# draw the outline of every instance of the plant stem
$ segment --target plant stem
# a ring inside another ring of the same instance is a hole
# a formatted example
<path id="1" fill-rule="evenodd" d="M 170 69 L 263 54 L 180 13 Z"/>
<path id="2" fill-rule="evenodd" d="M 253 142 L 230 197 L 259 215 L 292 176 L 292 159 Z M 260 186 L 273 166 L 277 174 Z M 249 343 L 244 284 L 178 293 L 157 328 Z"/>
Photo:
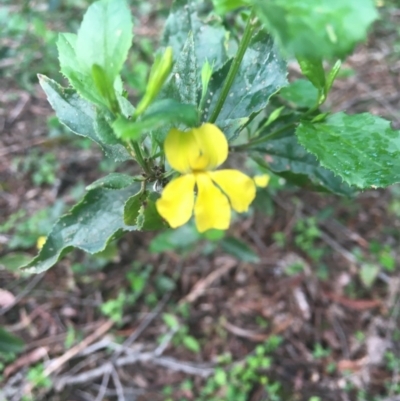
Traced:
<path id="1" fill-rule="evenodd" d="M 255 24 L 255 14 L 254 9 L 252 9 L 242 38 L 240 42 L 238 50 L 228 72 L 226 79 L 222 88 L 221 93 L 212 114 L 209 119 L 209 123 L 214 123 L 216 120 L 225 102 L 235 78 L 239 68 L 242 60 L 250 42 Z"/>
<path id="2" fill-rule="evenodd" d="M 248 142 L 248 143 L 232 147 L 232 150 L 237 151 L 241 151 L 246 150 L 252 147 L 263 143 L 274 138 L 284 132 L 296 126 L 296 123 L 292 122 L 292 123 L 287 124 L 279 129 L 270 133 L 270 134 L 259 137 L 256 138 Z"/>
<path id="3" fill-rule="evenodd" d="M 150 174 L 150 170 L 148 165 L 144 159 L 139 143 L 135 141 L 132 141 L 131 144 L 135 154 L 136 160 L 142 168 L 146 174 Z"/>

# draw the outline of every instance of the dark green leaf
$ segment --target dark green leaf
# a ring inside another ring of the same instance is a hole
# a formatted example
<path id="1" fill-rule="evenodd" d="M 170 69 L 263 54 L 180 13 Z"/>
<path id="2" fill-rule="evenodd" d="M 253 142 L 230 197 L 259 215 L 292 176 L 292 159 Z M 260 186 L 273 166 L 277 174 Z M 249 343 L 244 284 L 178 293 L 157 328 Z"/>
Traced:
<path id="1" fill-rule="evenodd" d="M 161 196 L 158 194 L 153 192 L 151 193 L 145 195 L 147 195 L 145 200 L 142 204 L 139 210 L 138 216 L 136 222 L 138 230 L 145 231 L 150 231 L 157 230 L 168 227 L 168 225 L 159 214 L 156 208 L 156 200 Z"/>
<path id="2" fill-rule="evenodd" d="M 256 160 L 265 167 L 288 180 L 288 181 L 305 188 L 320 191 L 328 191 L 336 194 L 348 196 L 354 193 L 354 190 L 343 182 L 341 178 L 334 175 L 331 171 L 321 167 L 315 156 L 306 151 L 304 147 L 299 144 L 293 129 L 289 129 L 278 136 L 270 140 L 263 145 L 256 148 L 261 154 L 265 154 L 264 158 L 260 160 L 259 155 Z"/>
<path id="3" fill-rule="evenodd" d="M 116 141 L 114 145 L 103 141 L 96 133 L 94 126 L 94 120 L 96 117 L 94 106 L 82 98 L 72 89 L 65 89 L 52 80 L 43 75 L 39 75 L 39 81 L 41 86 L 45 92 L 50 103 L 60 121 L 76 134 L 81 136 L 88 137 L 102 147 L 106 155 L 117 161 L 124 161 L 132 158 L 124 147 Z M 97 119 L 97 128 L 100 122 Z"/>
<path id="4" fill-rule="evenodd" d="M 243 118 L 247 118 L 265 108 L 271 96 L 282 87 L 286 85 L 286 64 L 279 55 L 270 36 L 261 30 L 252 40 L 246 52 L 230 91 L 230 93 L 216 121 L 217 125 L 222 126 L 225 120 L 235 120 Z M 230 62 L 220 70 L 214 73 L 209 85 L 209 94 L 206 105 L 204 120 L 207 120 L 213 110 L 221 92 L 222 87 L 230 67 Z"/>
<path id="5" fill-rule="evenodd" d="M 78 248 L 92 254 L 102 251 L 110 241 L 118 236 L 124 231 L 136 230 L 136 226 L 127 226 L 123 220 L 123 212 L 126 201 L 135 193 L 139 190 L 140 184 L 136 184 L 119 190 L 113 190 L 102 188 L 97 188 L 88 192 L 81 202 L 74 206 L 69 213 L 60 218 L 54 226 L 38 256 L 28 264 L 22 267 L 26 271 L 34 273 L 39 273 L 49 269 L 62 257 L 74 248 Z"/>
<path id="6" fill-rule="evenodd" d="M 187 104 L 197 105 L 197 95 L 199 86 L 198 79 L 199 74 L 198 71 L 194 45 L 193 34 L 189 33 L 187 40 L 173 68 L 171 78 L 163 93 L 166 97 L 171 98 L 179 102 Z"/>
<path id="7" fill-rule="evenodd" d="M 104 71 L 108 81 L 112 86 L 116 78 L 119 74 L 128 55 L 128 51 L 131 46 L 133 35 L 133 27 L 130 11 L 125 0 L 99 0 L 92 4 L 88 9 L 84 17 L 78 33 L 75 50 L 77 59 L 83 72 L 87 74 L 91 74 L 93 65 L 99 65 Z"/>
<path id="8" fill-rule="evenodd" d="M 257 14 L 265 24 L 268 31 L 275 35 L 285 50 L 289 53 L 312 58 L 318 57 L 322 58 L 343 57 L 349 54 L 358 42 L 365 40 L 368 28 L 378 16 L 373 0 L 314 0 L 310 1 L 300 0 L 252 0 L 257 10 Z"/>
<path id="9" fill-rule="evenodd" d="M 0 328 L 0 354 L 3 353 L 17 353 L 23 350 L 25 344 L 24 341 L 10 333 L 1 327 Z"/>
<path id="10" fill-rule="evenodd" d="M 321 164 L 343 178 L 349 184 L 360 188 L 377 187 L 385 187 L 400 181 L 400 131 L 391 129 L 390 122 L 376 116 L 366 113 L 355 115 L 348 115 L 344 113 L 338 113 L 328 117 L 324 122 L 314 124 L 310 122 L 302 122 L 296 132 L 300 142 L 307 150 L 315 155 Z"/>
<path id="11" fill-rule="evenodd" d="M 190 0 L 175 0 L 169 16 L 166 22 L 163 38 L 163 43 L 167 46 L 172 46 L 175 59 L 178 59 L 190 32 L 192 33 L 194 40 L 194 48 L 196 53 L 197 65 L 200 73 L 202 67 L 206 60 L 217 70 L 223 66 L 228 58 L 227 51 L 228 33 L 222 25 L 219 19 L 209 17 L 206 23 L 200 18 L 198 10 L 202 3 Z"/>
<path id="12" fill-rule="evenodd" d="M 310 82 L 303 79 L 298 79 L 287 86 L 280 91 L 279 95 L 289 102 L 293 108 L 310 108 L 314 107 L 317 103 L 318 97 L 318 91 Z"/>
<path id="13" fill-rule="evenodd" d="M 124 207 L 124 223 L 127 225 L 132 226 L 136 226 L 137 216 L 138 218 L 139 212 L 139 211 L 145 199 L 145 194 L 141 191 L 140 191 L 129 198 L 126 203 Z"/>
<path id="14" fill-rule="evenodd" d="M 137 230 L 144 231 L 150 231 L 168 227 L 168 226 L 159 214 L 156 208 L 155 202 L 159 198 L 159 194 L 152 192 L 140 192 L 130 198 L 127 202 L 124 209 L 124 222 L 128 225 L 137 225 Z"/>
<path id="15" fill-rule="evenodd" d="M 192 105 L 186 104 L 182 104 L 171 99 L 164 99 L 152 104 L 142 116 L 139 121 L 130 121 L 120 116 L 113 125 L 116 135 L 125 140 L 136 140 L 144 133 L 172 123 L 175 125 L 182 124 L 188 127 L 192 127 L 198 125 L 198 115 L 197 108 Z"/>
<path id="16" fill-rule="evenodd" d="M 240 261 L 252 263 L 258 263 L 260 260 L 258 256 L 247 244 L 242 241 L 232 237 L 227 237 L 222 239 L 220 243 L 223 250 L 228 253 L 240 260 Z"/>
<path id="17" fill-rule="evenodd" d="M 121 173 L 112 173 L 95 181 L 86 187 L 86 190 L 91 190 L 96 188 L 117 189 L 122 189 L 128 186 L 133 185 L 133 183 L 137 181 L 136 177 L 133 177 L 129 175 Z"/>

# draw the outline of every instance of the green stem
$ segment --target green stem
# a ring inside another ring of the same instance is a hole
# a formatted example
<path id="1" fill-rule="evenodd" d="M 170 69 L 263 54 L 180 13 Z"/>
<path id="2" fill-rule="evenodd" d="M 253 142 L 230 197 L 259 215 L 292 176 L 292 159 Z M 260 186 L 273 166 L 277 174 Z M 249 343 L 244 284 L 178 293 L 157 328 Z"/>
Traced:
<path id="1" fill-rule="evenodd" d="M 222 109 L 228 95 L 237 73 L 240 66 L 242 60 L 250 42 L 255 24 L 255 13 L 253 8 L 247 22 L 243 36 L 239 45 L 239 47 L 234 59 L 231 65 L 220 95 L 212 114 L 209 119 L 209 123 L 214 123 Z"/>
<path id="2" fill-rule="evenodd" d="M 261 137 L 258 137 L 252 140 L 245 144 L 232 147 L 232 150 L 237 151 L 243 151 L 248 149 L 254 146 L 259 145 L 272 139 L 276 137 L 287 130 L 295 127 L 296 123 L 292 122 L 292 123 L 287 124 L 279 129 Z"/>
<path id="3" fill-rule="evenodd" d="M 142 168 L 146 174 L 150 174 L 150 169 L 148 165 L 144 159 L 142 151 L 138 142 L 132 140 L 131 145 L 135 154 L 135 156 L 136 160 Z"/>

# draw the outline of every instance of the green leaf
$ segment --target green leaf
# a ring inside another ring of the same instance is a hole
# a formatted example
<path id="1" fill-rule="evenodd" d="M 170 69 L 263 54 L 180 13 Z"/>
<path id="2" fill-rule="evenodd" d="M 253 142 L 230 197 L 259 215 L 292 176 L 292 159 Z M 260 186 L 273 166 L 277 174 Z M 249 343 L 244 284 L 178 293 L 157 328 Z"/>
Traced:
<path id="1" fill-rule="evenodd" d="M 133 185 L 133 183 L 137 181 L 136 177 L 133 177 L 129 175 L 121 173 L 112 173 L 95 181 L 86 187 L 86 190 L 91 190 L 96 188 L 117 189 L 122 189 L 128 186 Z"/>
<path id="2" fill-rule="evenodd" d="M 149 79 L 146 88 L 145 94 L 138 105 L 136 111 L 136 116 L 142 114 L 153 101 L 157 96 L 160 91 L 166 80 L 170 74 L 172 68 L 173 56 L 171 47 L 167 47 L 163 54 L 157 54 L 155 60 L 151 69 Z"/>
<path id="3" fill-rule="evenodd" d="M 24 341 L 10 333 L 1 327 L 0 328 L 0 354 L 3 353 L 17 353 L 23 350 L 25 344 Z"/>
<path id="4" fill-rule="evenodd" d="M 158 193 L 152 192 L 147 194 L 147 196 L 145 200 L 142 204 L 139 210 L 138 216 L 136 222 L 138 230 L 143 231 L 150 231 L 157 230 L 168 227 L 168 225 L 159 214 L 156 207 L 156 201 L 160 196 Z"/>
<path id="5" fill-rule="evenodd" d="M 369 263 L 363 263 L 360 269 L 359 274 L 360 278 L 362 282 L 366 288 L 370 288 L 373 284 L 378 276 L 379 272 L 380 274 L 380 269 L 377 265 Z"/>
<path id="6" fill-rule="evenodd" d="M 0 270 L 3 268 L 8 270 L 13 271 L 17 270 L 20 266 L 25 264 L 29 262 L 31 259 L 31 255 L 27 253 L 21 252 L 17 252 L 13 253 L 8 253 L 5 255 L 0 257 Z"/>
<path id="7" fill-rule="evenodd" d="M 378 16 L 373 0 L 314 0 L 310 1 L 300 0 L 253 0 L 258 15 L 265 24 L 267 30 L 277 37 L 282 46 L 288 53 L 311 58 L 330 58 L 334 57 L 341 58 L 349 54 L 357 43 L 365 40 L 369 28 Z"/>
<path id="8" fill-rule="evenodd" d="M 137 216 L 138 218 L 140 207 L 141 209 L 142 204 L 145 199 L 145 194 L 141 191 L 140 191 L 129 198 L 125 204 L 124 209 L 124 223 L 127 225 L 132 226 L 136 226 Z"/>
<path id="9" fill-rule="evenodd" d="M 223 66 L 228 59 L 227 51 L 229 34 L 222 25 L 220 20 L 210 16 L 205 23 L 200 17 L 198 10 L 202 4 L 198 2 L 190 0 L 175 0 L 168 18 L 165 25 L 163 36 L 163 44 L 173 48 L 174 59 L 178 59 L 190 32 L 192 33 L 194 41 L 194 47 L 196 54 L 197 66 L 203 66 L 207 59 L 213 67 L 217 70 Z"/>
<path id="10" fill-rule="evenodd" d="M 74 89 L 67 89 L 62 87 L 54 81 L 43 75 L 39 75 L 39 81 L 41 86 L 45 92 L 50 103 L 60 121 L 76 134 L 90 139 L 98 144 L 102 148 L 106 155 L 112 158 L 116 161 L 123 161 L 132 159 L 127 150 L 116 140 L 114 144 L 103 142 L 96 133 L 94 126 L 94 121 L 96 117 L 94 106 L 89 103 L 78 95 Z M 98 126 L 100 121 L 96 120 Z"/>
<path id="11" fill-rule="evenodd" d="M 170 250 L 180 250 L 182 251 L 190 249 L 192 250 L 195 245 L 202 237 L 198 232 L 194 224 L 193 224 L 189 223 L 176 229 L 172 230 L 167 230 L 157 235 L 151 242 L 150 247 L 150 251 L 154 253 L 159 253 Z"/>
<path id="12" fill-rule="evenodd" d="M 51 267 L 62 257 L 74 248 L 79 248 L 86 252 L 93 254 L 104 250 L 109 242 L 118 236 L 124 231 L 131 231 L 137 228 L 134 226 L 127 226 L 123 220 L 123 214 L 125 202 L 135 193 L 139 190 L 139 184 L 135 184 L 119 190 L 114 190 L 103 188 L 97 188 L 90 191 L 86 194 L 82 201 L 73 207 L 68 214 L 61 217 L 55 224 L 47 238 L 47 240 L 40 252 L 30 263 L 22 267 L 25 271 L 32 273 L 39 273 L 47 270 Z"/>
<path id="13" fill-rule="evenodd" d="M 116 96 L 113 83 L 109 81 L 105 71 L 100 65 L 94 64 L 92 67 L 92 77 L 94 84 L 101 96 L 105 100 L 108 107 L 113 113 L 119 113 L 119 105 Z"/>
<path id="14" fill-rule="evenodd" d="M 390 122 L 376 116 L 366 113 L 355 115 L 348 115 L 344 113 L 338 113 L 328 117 L 324 122 L 315 123 L 303 121 L 298 128 L 296 133 L 300 143 L 310 152 L 316 156 L 321 164 L 343 178 L 349 184 L 360 188 L 377 187 L 385 187 L 400 181 L 400 131 L 391 129 Z"/>
<path id="15" fill-rule="evenodd" d="M 61 33 L 58 38 L 57 45 L 59 56 L 59 60 L 62 74 L 68 79 L 70 83 L 81 96 L 95 104 L 102 107 L 105 106 L 105 102 L 96 89 L 91 75 L 87 72 L 82 72 L 79 68 L 79 64 L 75 54 L 75 50 L 77 35 L 70 33 Z"/>
<path id="16" fill-rule="evenodd" d="M 256 147 L 260 154 L 266 154 L 263 158 L 253 155 L 254 159 L 262 166 L 269 169 L 273 172 L 298 186 L 313 190 L 331 192 L 340 195 L 349 196 L 353 194 L 354 190 L 342 181 L 340 177 L 336 176 L 329 170 L 322 168 L 315 156 L 306 151 L 304 147 L 300 145 L 293 129 L 290 129 L 271 139 L 264 144 Z"/>
<path id="17" fill-rule="evenodd" d="M 187 40 L 173 68 L 171 78 L 167 86 L 164 91 L 165 96 L 173 99 L 179 102 L 187 104 L 197 105 L 197 97 L 199 85 L 198 82 L 198 77 L 199 73 L 197 68 L 197 64 L 194 45 L 193 34 L 189 33 Z"/>
<path id="18" fill-rule="evenodd" d="M 309 109 L 313 107 L 317 104 L 318 98 L 318 90 L 313 86 L 311 82 L 303 79 L 298 79 L 290 84 L 279 92 L 279 95 L 289 102 L 289 105 L 293 108 L 305 108 Z"/>
<path id="19" fill-rule="evenodd" d="M 175 125 L 182 124 L 188 127 L 192 127 L 198 125 L 198 115 L 197 108 L 192 105 L 186 104 L 182 104 L 172 99 L 163 99 L 151 105 L 138 121 L 130 121 L 123 117 L 119 117 L 113 124 L 113 127 L 117 136 L 125 140 L 135 140 L 139 138 L 142 133 L 153 130 L 171 123 Z"/>
<path id="20" fill-rule="evenodd" d="M 334 65 L 328 74 L 326 81 L 325 91 L 326 95 L 329 93 L 336 78 L 341 68 L 341 62 L 339 59 Z"/>
<path id="21" fill-rule="evenodd" d="M 148 231 L 157 230 L 169 227 L 158 213 L 155 202 L 161 196 L 157 193 L 153 192 L 139 192 L 130 198 L 126 203 L 124 210 L 124 222 L 128 225 L 137 225 L 137 230 L 144 231 Z"/>
<path id="22" fill-rule="evenodd" d="M 244 262 L 254 263 L 258 263 L 260 261 L 259 257 L 247 244 L 242 241 L 232 237 L 227 237 L 222 239 L 220 243 L 223 250 L 228 253 L 232 255 L 238 259 Z"/>
<path id="23" fill-rule="evenodd" d="M 250 0 L 212 0 L 215 8 L 216 12 L 223 15 L 227 13 L 228 12 L 240 7 L 247 6 L 250 4 Z"/>
<path id="24" fill-rule="evenodd" d="M 325 74 L 324 67 L 323 69 L 322 59 L 318 58 L 311 59 L 302 57 L 298 57 L 297 59 L 300 66 L 302 72 L 308 79 L 319 91 L 324 92 L 326 83 Z"/>
<path id="25" fill-rule="evenodd" d="M 223 125 L 225 120 L 236 120 L 242 118 L 248 118 L 266 107 L 271 96 L 281 88 L 286 85 L 286 64 L 279 55 L 270 36 L 261 30 L 252 40 L 245 54 L 234 81 L 227 99 L 216 121 L 217 125 Z M 209 95 L 207 100 L 204 120 L 208 120 L 213 110 L 221 92 L 222 86 L 228 73 L 230 66 L 230 62 L 220 70 L 215 72 L 212 77 L 209 86 Z"/>
<path id="26" fill-rule="evenodd" d="M 199 353 L 201 349 L 200 345 L 198 341 L 195 337 L 187 335 L 185 335 L 184 337 L 183 335 L 182 341 L 183 345 L 189 350 L 195 353 Z"/>
<path id="27" fill-rule="evenodd" d="M 77 59 L 81 69 L 84 73 L 90 75 L 95 64 L 101 67 L 104 72 L 108 82 L 113 85 L 116 78 L 119 74 L 126 59 L 133 39 L 133 27 L 130 10 L 125 0 L 100 0 L 92 4 L 88 9 L 84 17 L 78 33 L 75 50 Z"/>

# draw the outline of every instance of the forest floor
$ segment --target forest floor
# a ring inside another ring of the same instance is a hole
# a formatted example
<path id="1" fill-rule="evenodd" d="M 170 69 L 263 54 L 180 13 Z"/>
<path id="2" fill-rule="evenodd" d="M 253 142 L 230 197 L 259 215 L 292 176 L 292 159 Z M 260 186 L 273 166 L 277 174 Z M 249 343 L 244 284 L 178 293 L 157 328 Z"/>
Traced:
<path id="1" fill-rule="evenodd" d="M 78 251 L 72 252 L 46 273 L 30 276 L 11 270 L 13 266 L 34 255 L 38 238 L 46 234 L 56 218 L 83 194 L 85 186 L 114 168 L 113 163 L 102 160 L 101 152 L 82 139 L 76 139 L 57 122 L 44 94 L 32 76 L 37 72 L 58 73 L 44 58 L 53 57 L 52 36 L 46 30 L 39 35 L 47 35 L 36 49 L 27 34 L 0 38 L 0 265 L 8 267 L 0 270 L 0 326 L 23 339 L 26 345 L 23 352 L 0 355 L 0 399 L 16 401 L 22 400 L 83 401 L 90 400 L 185 401 L 340 401 L 400 401 L 400 185 L 383 190 L 365 191 L 350 200 L 288 187 L 273 190 L 263 206 L 231 226 L 224 242 L 201 239 L 188 227 L 166 235 L 150 233 L 129 233 L 102 254 L 90 257 Z M 376 26 L 368 43 L 362 46 L 348 59 L 329 99 L 331 108 L 351 112 L 369 112 L 388 118 L 395 128 L 400 128 L 400 35 L 400 9 L 393 6 L 382 9 L 382 19 Z M 146 37 L 157 38 L 160 23 L 144 5 L 138 12 L 137 36 L 141 39 L 144 64 L 152 51 Z M 42 16 L 45 29 L 60 30 Z M 296 65 L 290 64 L 291 74 L 299 74 Z M 20 12 L 17 6 L 10 6 L 12 13 Z M 44 15 L 39 6 L 37 15 Z"/>

